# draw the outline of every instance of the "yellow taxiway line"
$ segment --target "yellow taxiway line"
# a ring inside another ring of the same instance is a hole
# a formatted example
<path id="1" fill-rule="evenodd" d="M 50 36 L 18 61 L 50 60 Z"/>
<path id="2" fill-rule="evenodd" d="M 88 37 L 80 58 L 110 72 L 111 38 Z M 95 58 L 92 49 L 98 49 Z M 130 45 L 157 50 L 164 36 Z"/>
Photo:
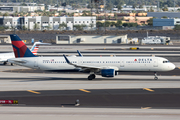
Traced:
<path id="1" fill-rule="evenodd" d="M 30 90 L 26 90 L 29 92 L 37 94 L 41 94 L 42 93 Z"/>
<path id="2" fill-rule="evenodd" d="M 91 93 L 91 91 L 88 91 L 83 89 L 79 89 L 79 90 L 84 92 Z"/>
<path id="3" fill-rule="evenodd" d="M 151 109 L 153 107 L 141 107 L 141 109 Z"/>
<path id="4" fill-rule="evenodd" d="M 143 88 L 143 90 L 148 90 L 146 91 L 154 92 L 154 90 L 147 88 Z"/>

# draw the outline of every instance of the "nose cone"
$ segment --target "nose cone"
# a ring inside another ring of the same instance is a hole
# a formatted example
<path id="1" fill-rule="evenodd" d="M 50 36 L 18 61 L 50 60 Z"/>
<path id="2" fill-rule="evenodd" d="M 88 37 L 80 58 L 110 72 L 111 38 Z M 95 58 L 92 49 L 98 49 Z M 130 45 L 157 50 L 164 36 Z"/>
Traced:
<path id="1" fill-rule="evenodd" d="M 171 63 L 170 67 L 169 65 L 170 70 L 174 70 L 176 66 L 172 63 Z"/>

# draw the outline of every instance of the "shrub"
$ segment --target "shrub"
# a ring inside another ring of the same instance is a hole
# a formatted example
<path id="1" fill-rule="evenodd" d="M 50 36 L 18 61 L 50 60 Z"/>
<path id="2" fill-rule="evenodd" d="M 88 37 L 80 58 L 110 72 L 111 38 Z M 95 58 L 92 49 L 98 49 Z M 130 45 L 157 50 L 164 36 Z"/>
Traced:
<path id="1" fill-rule="evenodd" d="M 180 30 L 180 25 L 175 25 L 174 30 Z"/>
<path id="2" fill-rule="evenodd" d="M 136 23 L 123 23 L 123 26 L 126 27 L 137 27 L 139 25 Z"/>

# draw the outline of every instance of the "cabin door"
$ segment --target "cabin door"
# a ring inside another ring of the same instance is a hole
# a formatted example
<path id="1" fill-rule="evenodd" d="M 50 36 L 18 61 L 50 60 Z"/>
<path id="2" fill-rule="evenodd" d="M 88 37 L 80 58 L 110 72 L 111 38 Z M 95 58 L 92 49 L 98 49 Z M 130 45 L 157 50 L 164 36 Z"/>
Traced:
<path id="1" fill-rule="evenodd" d="M 153 64 L 154 67 L 158 67 L 158 59 L 156 58 L 152 61 L 154 61 Z"/>
<path id="2" fill-rule="evenodd" d="M 120 60 L 120 67 L 124 67 L 124 60 Z"/>
<path id="3" fill-rule="evenodd" d="M 78 62 L 79 65 L 82 65 L 83 63 L 82 59 L 79 59 Z"/>

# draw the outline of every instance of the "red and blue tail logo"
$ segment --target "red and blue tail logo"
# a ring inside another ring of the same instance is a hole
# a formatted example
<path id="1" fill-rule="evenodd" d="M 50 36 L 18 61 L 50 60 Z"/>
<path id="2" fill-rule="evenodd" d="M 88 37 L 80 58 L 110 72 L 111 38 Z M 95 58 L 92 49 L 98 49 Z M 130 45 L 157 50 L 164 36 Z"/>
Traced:
<path id="1" fill-rule="evenodd" d="M 29 49 L 19 37 L 15 34 L 11 35 L 10 36 L 13 48 L 14 53 L 16 58 L 21 57 L 36 57 Z"/>

